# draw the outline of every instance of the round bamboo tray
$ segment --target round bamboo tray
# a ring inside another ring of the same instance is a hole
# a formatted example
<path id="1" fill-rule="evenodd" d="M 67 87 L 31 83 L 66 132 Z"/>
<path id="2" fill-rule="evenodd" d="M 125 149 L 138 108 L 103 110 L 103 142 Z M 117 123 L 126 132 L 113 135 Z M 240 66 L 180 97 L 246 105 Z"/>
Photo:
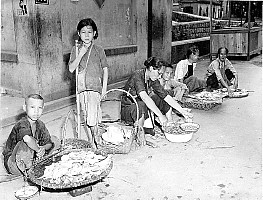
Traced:
<path id="1" fill-rule="evenodd" d="M 60 161 L 62 156 L 68 154 L 72 152 L 77 152 L 81 150 L 79 149 L 65 149 L 58 153 L 53 156 L 51 156 L 36 163 L 29 169 L 28 174 L 29 179 L 34 183 L 41 186 L 41 187 L 55 189 L 73 189 L 77 187 L 82 186 L 88 185 L 98 181 L 106 177 L 110 172 L 112 168 L 113 164 L 111 157 L 108 158 L 111 159 L 110 164 L 99 174 L 92 174 L 90 178 L 86 178 L 86 179 L 82 181 L 72 182 L 65 184 L 61 183 L 57 184 L 52 182 L 52 184 L 49 179 L 41 178 L 44 174 L 45 168 L 47 166 L 49 166 L 53 163 L 59 162 Z M 96 154 L 98 155 L 102 155 L 108 157 L 109 155 L 103 151 L 101 150 L 83 149 L 80 151 L 92 151 Z"/>

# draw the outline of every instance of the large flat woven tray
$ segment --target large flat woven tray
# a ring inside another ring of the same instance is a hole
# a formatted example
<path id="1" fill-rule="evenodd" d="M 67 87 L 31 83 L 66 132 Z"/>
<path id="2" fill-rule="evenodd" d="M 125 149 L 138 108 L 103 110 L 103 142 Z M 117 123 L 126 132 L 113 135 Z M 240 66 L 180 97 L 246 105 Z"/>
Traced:
<path id="1" fill-rule="evenodd" d="M 53 156 L 51 156 L 37 163 L 36 163 L 29 169 L 28 174 L 29 179 L 34 183 L 41 186 L 42 187 L 54 189 L 66 189 L 70 188 L 74 189 L 76 187 L 88 185 L 98 181 L 104 178 L 109 174 L 111 170 L 113 165 L 113 161 L 111 159 L 110 165 L 103 171 L 98 175 L 93 175 L 89 178 L 79 182 L 75 182 L 68 184 L 61 184 L 51 183 L 47 180 L 43 178 L 40 178 L 44 175 L 45 167 L 51 165 L 52 163 L 60 161 L 62 156 L 74 151 L 80 151 L 80 149 L 66 149 Z M 92 151 L 96 154 L 98 155 L 109 156 L 108 154 L 101 150 L 83 149 L 81 150 L 88 151 Z"/>
<path id="2" fill-rule="evenodd" d="M 210 101 L 198 99 L 193 98 L 189 97 L 183 97 L 182 99 L 182 103 L 181 103 L 183 107 L 189 108 L 193 108 L 203 110 L 209 110 L 215 107 L 216 106 L 221 105 L 222 103 L 222 101 Z"/>
<path id="3" fill-rule="evenodd" d="M 213 100 L 205 99 L 201 99 L 197 97 L 197 94 L 199 93 L 192 93 L 194 94 L 184 95 L 182 98 L 182 99 L 181 103 L 183 107 L 192 108 L 203 110 L 208 110 L 214 108 L 214 107 L 222 104 L 223 102 L 223 98 L 226 96 L 222 95 L 218 96 L 217 98 Z"/>

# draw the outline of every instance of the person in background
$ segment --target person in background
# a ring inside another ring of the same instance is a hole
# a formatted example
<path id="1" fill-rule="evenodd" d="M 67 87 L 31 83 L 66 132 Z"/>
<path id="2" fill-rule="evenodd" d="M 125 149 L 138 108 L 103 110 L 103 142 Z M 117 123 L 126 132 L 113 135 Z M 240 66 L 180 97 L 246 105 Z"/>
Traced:
<path id="1" fill-rule="evenodd" d="M 225 47 L 220 47 L 218 50 L 217 57 L 209 66 L 207 70 L 206 79 L 207 86 L 208 90 L 212 90 L 222 88 L 226 88 L 228 92 L 229 95 L 231 96 L 233 92 L 230 87 L 233 87 L 233 89 L 237 89 L 238 85 L 238 74 L 231 62 L 227 59 L 228 49 Z"/>
<path id="2" fill-rule="evenodd" d="M 96 148 L 101 142 L 101 138 L 98 132 L 98 125 L 101 121 L 102 116 L 100 104 L 101 97 L 105 94 L 107 90 L 108 74 L 108 65 L 105 53 L 102 47 L 99 46 L 94 43 L 94 40 L 98 38 L 98 31 L 97 27 L 95 23 L 92 19 L 88 18 L 80 21 L 77 26 L 77 29 L 79 37 L 79 42 L 77 45 L 78 50 L 78 54 L 76 56 L 76 46 L 73 47 L 71 52 L 69 64 L 69 70 L 72 74 L 78 66 L 78 70 L 79 68 L 77 87 L 77 91 L 79 94 L 81 114 L 82 118 L 84 118 L 85 123 L 91 132 L 91 136 L 87 130 L 86 132 L 89 140 L 92 146 Z"/>
<path id="3" fill-rule="evenodd" d="M 186 84 L 188 88 L 190 93 L 193 92 L 197 92 L 202 91 L 206 88 L 206 84 L 205 80 L 198 79 L 198 78 L 194 76 L 194 71 L 196 67 L 196 63 L 198 59 L 199 55 L 199 49 L 195 46 L 191 46 L 187 51 L 186 55 L 186 59 L 179 61 L 179 62 L 176 67 L 175 72 L 174 78 L 175 80 L 180 82 Z"/>
<path id="4" fill-rule="evenodd" d="M 137 136 L 139 141 L 140 145 L 145 145 L 146 143 L 143 127 L 145 119 L 150 118 L 149 111 L 153 112 L 161 126 L 166 126 L 168 119 L 172 117 L 169 114 L 172 107 L 180 113 L 187 119 L 193 117 L 193 115 L 185 110 L 178 104 L 176 100 L 172 98 L 160 83 L 158 79 L 160 74 L 163 70 L 162 62 L 158 58 L 154 57 L 151 57 L 144 62 L 145 68 L 137 70 L 130 76 L 125 85 L 124 90 L 128 91 L 136 100 L 138 104 L 139 110 L 139 119 L 138 124 L 140 128 L 140 135 Z M 136 106 L 132 99 L 126 95 L 122 97 L 121 108 L 121 119 L 125 122 L 129 124 L 135 124 L 137 116 L 136 113 Z M 151 97 L 148 95 L 153 91 L 155 95 Z"/>
<path id="5" fill-rule="evenodd" d="M 54 143 L 52 142 L 50 134 L 45 125 L 39 118 L 41 117 L 44 107 L 44 100 L 40 95 L 36 94 L 30 94 L 25 100 L 25 104 L 23 108 L 26 113 L 26 117 L 24 117 L 17 122 L 12 129 L 10 134 L 7 140 L 3 151 L 4 159 L 4 165 L 8 173 L 16 175 L 22 174 L 28 169 L 32 166 L 34 160 L 37 158 L 41 159 L 44 155 L 49 153 L 52 148 L 54 147 Z"/>

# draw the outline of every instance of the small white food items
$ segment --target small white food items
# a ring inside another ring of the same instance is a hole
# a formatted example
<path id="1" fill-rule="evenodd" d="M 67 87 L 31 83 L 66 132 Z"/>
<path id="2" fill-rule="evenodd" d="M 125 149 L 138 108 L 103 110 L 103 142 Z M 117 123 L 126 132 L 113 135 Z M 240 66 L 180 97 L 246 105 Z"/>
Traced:
<path id="1" fill-rule="evenodd" d="M 99 175 L 109 167 L 111 163 L 112 157 L 111 155 L 104 156 L 102 155 L 97 155 L 92 151 L 78 150 L 80 151 L 71 152 L 62 156 L 60 161 L 57 162 L 45 167 L 44 175 L 38 178 L 49 180 L 50 183 L 61 184 L 59 183 L 68 184 L 75 182 L 82 181 L 89 178 L 93 175 Z"/>
<path id="2" fill-rule="evenodd" d="M 104 133 L 102 135 L 103 140 L 105 140 L 107 142 L 117 145 L 121 143 L 123 143 L 125 138 L 130 138 L 132 134 L 132 129 L 124 128 L 122 126 L 118 125 L 111 125 L 107 127 L 107 131 Z"/>

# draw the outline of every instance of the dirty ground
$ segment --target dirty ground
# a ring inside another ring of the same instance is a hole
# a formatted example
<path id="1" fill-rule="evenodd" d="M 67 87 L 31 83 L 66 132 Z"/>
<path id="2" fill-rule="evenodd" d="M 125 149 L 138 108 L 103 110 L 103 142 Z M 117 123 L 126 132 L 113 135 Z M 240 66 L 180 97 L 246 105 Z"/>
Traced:
<path id="1" fill-rule="evenodd" d="M 148 146 L 143 147 L 126 155 L 113 155 L 114 164 L 109 176 L 100 182 L 93 186 L 93 191 L 76 197 L 71 197 L 67 192 L 53 193 L 43 191 L 31 199 L 39 199 L 43 200 L 52 199 L 74 199 L 97 200 L 101 199 L 110 200 L 183 200 L 214 200 L 218 199 L 253 200 L 262 199 L 262 69 L 261 54 L 250 61 L 233 61 L 233 63 L 239 73 L 239 87 L 252 91 L 247 98 L 225 99 L 223 104 L 208 111 L 193 109 L 194 121 L 200 124 L 200 129 L 188 143 L 172 143 L 160 137 L 153 141 L 160 147 L 152 148 Z M 0 183 L 0 199 L 7 200 L 15 199 L 14 192 L 23 186 L 23 180 L 20 178 L 9 182 Z M 196 73 L 198 77 L 202 78 L 209 61 L 207 58 L 199 62 Z M 56 121 L 49 123 L 49 129 L 53 130 L 61 122 Z M 62 109 L 53 114 L 64 115 L 68 110 Z"/>

